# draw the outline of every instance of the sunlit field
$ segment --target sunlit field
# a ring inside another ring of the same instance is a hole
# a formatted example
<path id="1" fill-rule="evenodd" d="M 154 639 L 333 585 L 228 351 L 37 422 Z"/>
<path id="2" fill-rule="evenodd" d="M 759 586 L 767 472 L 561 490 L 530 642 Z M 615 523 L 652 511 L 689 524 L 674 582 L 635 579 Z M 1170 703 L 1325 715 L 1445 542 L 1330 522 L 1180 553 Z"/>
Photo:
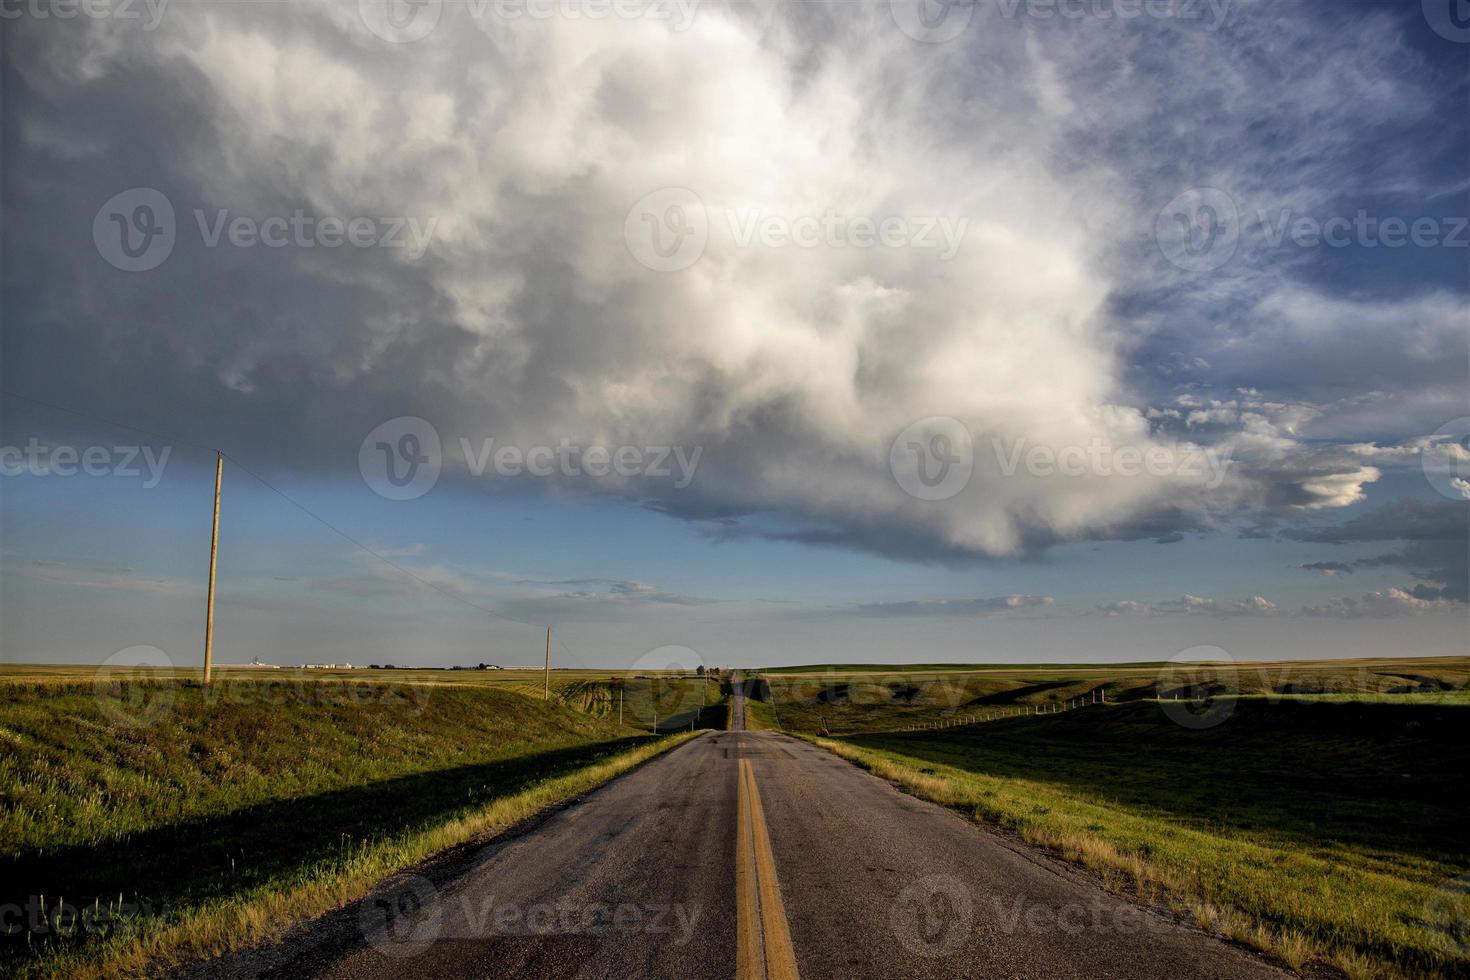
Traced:
<path id="1" fill-rule="evenodd" d="M 1470 772 L 1463 749 L 1470 744 L 1470 660 L 1444 659 L 1219 665 L 1155 665 L 917 670 L 894 668 L 768 671 L 749 710 L 752 723 L 801 735 L 919 794 L 1085 866 L 1106 886 L 1265 952 L 1291 968 L 1340 971 L 1350 976 L 1464 976 L 1470 966 L 1462 925 L 1470 919 L 1470 893 L 1458 876 L 1470 862 L 1464 815 L 1470 811 Z"/>
<path id="2" fill-rule="evenodd" d="M 844 665 L 763 669 L 749 708 L 754 725 L 797 733 L 890 731 L 1069 709 L 1092 703 L 1184 698 L 1227 694 L 1275 699 L 1302 698 L 1464 701 L 1470 694 L 1470 657 L 1251 662 L 1238 664 L 1144 663 L 1112 665 L 974 666 Z"/>
<path id="3" fill-rule="evenodd" d="M 40 924 L 4 940 L 0 960 L 8 974 L 71 975 L 123 972 L 259 942 L 364 892 L 375 880 L 447 847 L 505 827 L 669 748 L 685 733 L 723 720 L 721 682 L 663 672 L 621 677 L 604 671 L 553 672 L 549 700 L 543 700 L 542 672 L 222 670 L 206 688 L 196 672 L 35 667 L 7 670 L 0 692 L 0 882 L 0 904 L 12 902 Z"/>

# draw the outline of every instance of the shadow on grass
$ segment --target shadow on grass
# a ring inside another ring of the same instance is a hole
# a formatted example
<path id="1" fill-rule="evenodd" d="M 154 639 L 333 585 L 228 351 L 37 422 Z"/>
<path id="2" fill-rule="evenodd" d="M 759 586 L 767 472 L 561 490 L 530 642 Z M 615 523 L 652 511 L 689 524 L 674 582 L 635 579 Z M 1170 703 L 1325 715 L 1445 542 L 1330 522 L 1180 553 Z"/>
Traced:
<path id="1" fill-rule="evenodd" d="M 728 715 L 728 705 L 721 704 L 692 707 L 658 718 L 656 733 L 665 734 L 704 729 L 723 730 L 726 726 Z"/>
<path id="2" fill-rule="evenodd" d="M 1021 703 L 1026 698 L 1045 694 L 1074 686 L 1076 681 L 1068 680 L 1031 683 L 1021 687 L 1013 688 L 979 696 L 965 702 L 965 706 L 983 706 L 1014 705 Z"/>
<path id="3" fill-rule="evenodd" d="M 1191 730 L 1171 722 L 1157 703 L 1141 702 L 1084 709 L 1049 717 L 1012 719 L 934 731 L 850 736 L 849 743 L 984 775 L 1047 784 L 1124 809 L 1162 817 L 1178 825 L 1208 830 L 1229 829 L 1320 848 L 1343 843 L 1381 855 L 1392 854 L 1462 865 L 1470 861 L 1463 816 L 1470 804 L 1470 777 L 1462 756 L 1470 738 L 1470 706 L 1301 702 L 1242 699 L 1224 723 L 1206 730 Z"/>
<path id="4" fill-rule="evenodd" d="M 700 711 L 696 723 L 696 728 L 711 729 L 719 731 L 724 730 L 728 727 L 729 709 L 728 701 L 716 704 L 704 706 Z"/>
<path id="5" fill-rule="evenodd" d="M 65 847 L 0 859 L 0 905 L 12 902 L 24 908 L 40 895 L 51 908 L 61 901 L 76 909 L 91 908 L 95 898 L 103 909 L 119 899 L 158 915 L 170 908 L 237 895 L 267 883 L 305 879 L 314 867 L 351 854 L 367 840 L 380 840 L 431 827 L 467 811 L 595 763 L 646 741 L 640 736 L 393 778 L 361 786 L 251 806 L 218 816 L 188 821 L 96 845 Z M 27 956 L 29 930 L 23 924 L 18 932 L 0 936 L 0 966 Z"/>

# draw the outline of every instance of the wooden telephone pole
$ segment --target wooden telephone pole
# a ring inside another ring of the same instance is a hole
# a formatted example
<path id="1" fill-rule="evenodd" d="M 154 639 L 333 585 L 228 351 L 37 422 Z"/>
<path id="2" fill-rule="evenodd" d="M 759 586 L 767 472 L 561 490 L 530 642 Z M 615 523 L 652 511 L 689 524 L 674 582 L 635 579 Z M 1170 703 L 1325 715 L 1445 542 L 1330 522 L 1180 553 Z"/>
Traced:
<path id="1" fill-rule="evenodd" d="M 549 700 L 549 674 L 551 662 L 551 627 L 547 626 L 546 641 L 545 664 L 544 679 L 543 700 Z"/>
<path id="2" fill-rule="evenodd" d="M 220 503 L 223 457 L 222 452 L 217 451 L 217 459 L 214 496 L 212 530 L 207 592 L 206 631 L 204 652 L 203 683 L 209 685 L 211 678 L 214 615 L 214 606 Z"/>

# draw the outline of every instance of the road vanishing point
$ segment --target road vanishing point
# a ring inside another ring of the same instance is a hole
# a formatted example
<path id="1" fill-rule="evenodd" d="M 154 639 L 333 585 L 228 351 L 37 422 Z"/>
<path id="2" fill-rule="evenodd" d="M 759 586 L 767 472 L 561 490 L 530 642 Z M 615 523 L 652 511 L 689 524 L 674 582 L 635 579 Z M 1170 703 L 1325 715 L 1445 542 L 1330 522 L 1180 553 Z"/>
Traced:
<path id="1" fill-rule="evenodd" d="M 779 733 L 744 731 L 741 683 L 736 679 L 731 731 L 705 733 L 512 833 L 452 852 L 417 874 L 389 879 L 369 896 L 278 944 L 207 964 L 201 973 L 212 976 L 320 977 L 340 980 L 478 978 L 883 978 L 1232 978 L 1289 976 L 1242 949 L 1105 891 L 1075 868 L 976 825 L 964 815 L 920 800 L 813 745 Z"/>

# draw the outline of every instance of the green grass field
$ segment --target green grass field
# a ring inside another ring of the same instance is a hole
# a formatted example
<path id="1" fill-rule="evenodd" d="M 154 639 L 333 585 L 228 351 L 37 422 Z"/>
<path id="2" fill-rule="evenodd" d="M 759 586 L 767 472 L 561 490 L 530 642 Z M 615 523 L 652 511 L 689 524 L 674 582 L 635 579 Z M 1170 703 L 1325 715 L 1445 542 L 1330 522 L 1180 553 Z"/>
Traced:
<path id="1" fill-rule="evenodd" d="M 542 700 L 542 671 L 222 670 L 206 690 L 192 671 L 98 673 L 95 667 L 7 667 L 0 688 L 0 899 L 41 924 L 0 939 L 0 972 L 28 975 L 128 974 L 261 941 L 362 894 L 380 878 L 472 837 L 499 830 L 675 744 L 677 732 L 724 725 L 728 690 L 722 679 L 654 672 L 552 671 L 550 704 Z M 1106 886 L 1172 907 L 1201 925 L 1268 951 L 1294 967 L 1324 962 L 1353 975 L 1470 976 L 1466 871 L 1470 866 L 1470 775 L 1464 760 L 1470 725 L 1470 658 L 1199 666 L 1162 664 L 818 669 L 761 672 L 747 706 L 747 724 L 800 734 L 920 793 L 1089 866 Z M 1229 714 L 1212 727 L 1192 728 L 1173 721 L 1229 704 Z"/>
<path id="2" fill-rule="evenodd" d="M 937 671 L 766 672 L 764 699 L 748 703 L 751 727 L 781 728 L 802 735 L 928 798 L 959 809 L 1095 870 L 1107 887 L 1173 908 L 1198 924 L 1261 949 L 1297 969 L 1314 963 L 1355 976 L 1470 976 L 1470 842 L 1469 698 L 1466 689 L 1468 660 L 1456 659 L 1249 666 L 1222 681 L 1220 670 L 1165 672 L 1154 666 Z M 1037 715 L 1014 712 L 1078 703 L 1080 709 Z M 1106 686 L 1110 704 L 1095 704 L 1088 691 Z M 823 726 L 839 737 L 814 737 Z"/>
<path id="3" fill-rule="evenodd" d="M 17 905 L 32 924 L 0 940 L 0 972 L 41 975 L 133 972 L 145 961 L 164 964 L 257 941 L 363 893 L 377 879 L 446 847 L 525 818 L 542 806 L 600 782 L 676 742 L 680 736 L 653 737 L 647 718 L 658 703 L 664 732 L 699 724 L 719 711 L 720 685 L 700 679 L 667 676 L 627 679 L 623 725 L 611 711 L 587 711 L 576 686 L 608 681 L 608 672 L 558 673 L 551 703 L 542 701 L 539 681 L 477 672 L 330 672 L 222 671 L 207 690 L 196 681 L 122 672 L 80 684 L 75 667 L 10 672 L 0 699 L 0 905 Z"/>
<path id="4" fill-rule="evenodd" d="M 1275 699 L 1318 697 L 1357 700 L 1370 697 L 1397 700 L 1409 695 L 1430 700 L 1465 700 L 1470 697 L 1470 657 L 1243 663 L 1232 666 L 1144 663 L 1109 665 L 982 666 L 948 665 L 925 667 L 867 665 L 765 670 L 756 675 L 756 695 L 749 703 L 751 725 L 807 734 L 844 734 L 900 730 L 915 726 L 951 724 L 959 720 L 1002 717 L 1017 710 L 1047 711 L 1102 696 L 1115 703 L 1204 693 L 1253 695 Z"/>
<path id="5" fill-rule="evenodd" d="M 729 695 L 723 678 L 712 672 L 707 679 L 682 671 L 629 671 L 578 669 L 553 669 L 548 679 L 551 697 L 601 718 L 617 718 L 621 691 L 624 726 L 651 731 L 656 717 L 659 731 L 672 731 L 688 727 L 692 716 L 698 727 L 720 727 L 718 711 Z M 539 700 L 548 685 L 541 669 L 474 670 L 470 669 L 321 669 L 225 667 L 215 669 L 215 680 L 233 682 L 247 681 L 281 690 L 316 689 L 335 685 L 397 685 L 413 690 L 448 688 L 507 691 Z M 198 668 L 100 667 L 88 665 L 17 665 L 6 665 L 0 676 L 0 693 L 8 686 L 96 685 L 114 677 L 121 682 L 155 680 L 160 683 L 191 684 L 201 679 Z"/>

